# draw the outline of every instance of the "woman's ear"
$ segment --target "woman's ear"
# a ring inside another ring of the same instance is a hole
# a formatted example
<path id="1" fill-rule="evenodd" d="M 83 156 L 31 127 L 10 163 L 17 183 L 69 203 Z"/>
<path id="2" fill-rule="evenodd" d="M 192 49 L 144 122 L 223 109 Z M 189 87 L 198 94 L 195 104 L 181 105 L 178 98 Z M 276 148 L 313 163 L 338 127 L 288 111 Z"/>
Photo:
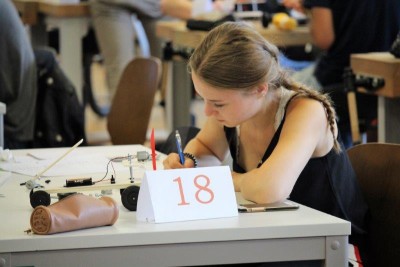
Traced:
<path id="1" fill-rule="evenodd" d="M 257 93 L 264 97 L 267 94 L 268 90 L 268 85 L 267 83 L 263 83 L 263 84 L 258 85 L 256 91 L 257 89 Z"/>

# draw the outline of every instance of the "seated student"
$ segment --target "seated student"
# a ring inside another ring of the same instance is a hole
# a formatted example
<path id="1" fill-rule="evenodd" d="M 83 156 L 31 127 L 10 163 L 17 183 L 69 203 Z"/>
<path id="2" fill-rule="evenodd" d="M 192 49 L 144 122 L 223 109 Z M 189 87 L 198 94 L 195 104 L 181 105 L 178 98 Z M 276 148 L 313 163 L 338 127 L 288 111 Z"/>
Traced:
<path id="1" fill-rule="evenodd" d="M 10 0 L 2 0 L 0 3 L 0 101 L 6 104 L 7 111 L 4 120 L 4 136 L 5 148 L 13 149 L 26 148 L 31 147 L 34 135 L 35 112 L 36 106 L 37 84 L 37 78 L 36 65 L 33 51 L 29 40 L 23 25 L 17 12 Z"/>
<path id="2" fill-rule="evenodd" d="M 329 98 L 323 94 L 294 81 L 281 69 L 277 60 L 278 49 L 263 38 L 257 31 L 243 23 L 227 22 L 213 29 L 192 54 L 188 64 L 196 92 L 204 99 L 205 105 L 204 110 L 207 120 L 203 128 L 184 148 L 187 157 L 183 166 L 180 162 L 177 153 L 170 153 L 163 163 L 166 169 L 195 167 L 192 158 L 196 158 L 200 167 L 206 165 L 204 160 L 213 157 L 216 163 L 223 160 L 229 151 L 233 160 L 233 170 L 232 175 L 235 190 L 241 193 L 244 198 L 259 203 L 271 203 L 289 198 L 294 201 L 338 217 L 348 220 L 352 223 L 352 234 L 349 242 L 362 248 L 368 209 L 364 201 L 351 165 L 338 133 L 335 111 Z"/>

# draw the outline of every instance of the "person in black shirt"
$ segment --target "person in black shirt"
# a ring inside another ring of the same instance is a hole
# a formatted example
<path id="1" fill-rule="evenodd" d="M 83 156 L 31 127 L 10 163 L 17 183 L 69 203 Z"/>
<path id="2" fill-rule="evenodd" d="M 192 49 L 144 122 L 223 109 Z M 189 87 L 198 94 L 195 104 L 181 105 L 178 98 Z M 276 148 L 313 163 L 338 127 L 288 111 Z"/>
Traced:
<path id="1" fill-rule="evenodd" d="M 310 19 L 310 28 L 314 45 L 321 49 L 323 53 L 314 66 L 297 73 L 293 77 L 299 81 L 313 86 L 321 90 L 329 90 L 336 107 L 339 118 L 339 128 L 347 148 L 352 145 L 351 140 L 346 94 L 342 89 L 344 69 L 350 65 L 350 55 L 356 53 L 389 51 L 400 29 L 400 1 L 396 0 L 321 0 L 298 0 L 282 0 L 285 7 L 309 11 Z M 376 118 L 377 108 L 377 102 L 376 97 L 363 94 L 357 94 L 359 114 L 366 122 Z"/>

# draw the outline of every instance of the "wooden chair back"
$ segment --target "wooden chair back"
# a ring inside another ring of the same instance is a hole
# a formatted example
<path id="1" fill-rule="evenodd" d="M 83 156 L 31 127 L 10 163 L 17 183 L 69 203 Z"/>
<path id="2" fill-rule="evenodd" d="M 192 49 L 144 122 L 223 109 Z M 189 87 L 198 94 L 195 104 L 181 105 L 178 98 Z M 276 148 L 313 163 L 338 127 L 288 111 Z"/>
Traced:
<path id="1" fill-rule="evenodd" d="M 144 58 L 139 57 L 132 60 L 125 68 L 120 80 L 111 105 L 110 111 L 107 118 L 107 128 L 111 138 L 112 143 L 117 145 L 122 144 L 144 144 L 151 114 L 154 103 L 155 94 L 158 87 L 161 73 L 161 63 L 159 59 L 154 57 Z"/>
<path id="2" fill-rule="evenodd" d="M 400 255 L 400 144 L 371 143 L 367 143 L 352 147 L 347 151 L 351 162 L 355 171 L 365 199 L 370 209 L 370 219 L 368 227 L 368 258 L 371 263 L 366 266 L 397 266 Z"/>

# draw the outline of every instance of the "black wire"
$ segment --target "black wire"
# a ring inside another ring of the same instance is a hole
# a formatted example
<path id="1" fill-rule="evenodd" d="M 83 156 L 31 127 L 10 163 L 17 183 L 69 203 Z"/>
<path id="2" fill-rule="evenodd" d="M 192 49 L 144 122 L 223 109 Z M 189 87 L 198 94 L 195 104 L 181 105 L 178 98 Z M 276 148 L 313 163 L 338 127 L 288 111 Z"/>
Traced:
<path id="1" fill-rule="evenodd" d="M 106 178 L 109 171 L 108 168 L 109 170 L 109 166 L 111 162 L 119 160 L 123 160 L 128 158 L 128 156 L 124 156 L 126 157 L 117 157 L 110 159 L 106 166 L 106 172 L 104 176 L 99 180 L 98 181 L 94 181 L 93 184 L 103 181 Z"/>

